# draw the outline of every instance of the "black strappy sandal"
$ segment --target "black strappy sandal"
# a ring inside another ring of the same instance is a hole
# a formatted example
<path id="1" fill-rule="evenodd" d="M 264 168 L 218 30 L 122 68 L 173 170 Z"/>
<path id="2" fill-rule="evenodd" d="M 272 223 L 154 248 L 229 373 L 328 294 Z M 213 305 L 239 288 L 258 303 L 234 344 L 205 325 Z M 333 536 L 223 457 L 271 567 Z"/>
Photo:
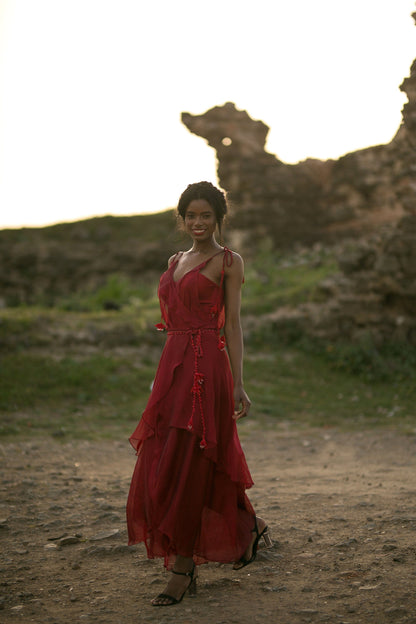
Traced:
<path id="1" fill-rule="evenodd" d="M 151 602 L 152 606 L 158 607 L 169 606 L 177 604 L 181 602 L 187 590 L 191 595 L 196 593 L 197 590 L 196 583 L 197 576 L 194 576 L 195 570 L 195 564 L 190 572 L 178 572 L 172 569 L 172 573 L 176 575 L 186 576 L 190 578 L 190 582 L 178 600 L 174 597 L 164 593 L 159 594 L 154 600 L 162 599 L 167 600 L 170 602 L 157 603 Z"/>
<path id="2" fill-rule="evenodd" d="M 264 528 L 259 534 L 257 523 L 257 518 L 255 518 L 255 526 L 251 533 L 256 533 L 256 537 L 253 543 L 252 548 L 251 556 L 248 560 L 243 556 L 240 560 L 235 563 L 233 567 L 234 570 L 239 570 L 243 568 L 251 563 L 255 560 L 257 553 L 258 545 L 261 538 L 263 538 L 266 548 L 272 548 L 273 544 L 267 525 Z M 234 567 L 237 565 L 239 567 Z"/>

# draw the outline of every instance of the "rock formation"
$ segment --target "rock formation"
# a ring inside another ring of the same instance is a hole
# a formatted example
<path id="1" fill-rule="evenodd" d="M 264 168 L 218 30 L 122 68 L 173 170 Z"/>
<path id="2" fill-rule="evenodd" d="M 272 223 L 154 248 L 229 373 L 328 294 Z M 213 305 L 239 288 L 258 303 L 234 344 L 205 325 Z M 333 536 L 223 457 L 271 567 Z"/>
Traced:
<path id="1" fill-rule="evenodd" d="M 416 346 L 416 59 L 412 64 L 410 76 L 404 80 L 400 88 L 406 93 L 408 100 L 403 109 L 403 122 L 394 140 L 384 151 L 396 156 L 392 174 L 392 195 L 405 214 L 394 229 L 377 243 L 362 242 L 353 247 L 340 258 L 340 267 L 344 274 L 327 285 L 331 303 L 319 320 L 315 314 L 315 329 L 323 335 L 343 336 L 354 340 L 363 333 L 370 333 L 376 341 L 397 340 L 408 342 Z M 416 22 L 416 12 L 413 16 Z"/>
<path id="2" fill-rule="evenodd" d="M 0 231 L 0 307 L 34 303 L 39 304 L 54 305 L 59 300 L 77 293 L 93 292 L 104 285 L 111 275 L 126 276 L 133 283 L 143 283 L 144 274 L 153 272 L 156 285 L 156 277 L 166 266 L 167 257 L 178 249 L 180 233 L 175 230 L 175 221 L 170 210 L 162 213 L 129 217 L 100 217 L 72 223 L 63 223 L 43 228 L 26 228 Z"/>
<path id="3" fill-rule="evenodd" d="M 309 159 L 294 165 L 286 164 L 264 149 L 269 128 L 263 122 L 252 120 L 246 111 L 240 110 L 231 102 L 213 108 L 201 115 L 182 114 L 182 121 L 191 132 L 204 138 L 217 151 L 219 183 L 227 191 L 230 201 L 238 206 L 238 228 L 261 240 L 266 233 L 279 248 L 297 243 L 308 244 L 318 241 L 331 241 L 350 235 L 362 234 L 377 229 L 381 223 L 396 223 L 404 213 L 416 209 L 416 167 L 415 162 L 416 90 L 413 66 L 411 76 L 403 82 L 401 89 L 407 93 L 409 100 L 403 110 L 403 121 L 394 139 L 389 144 L 376 146 L 350 153 L 336 160 L 324 161 Z"/>
<path id="4" fill-rule="evenodd" d="M 296 165 L 286 165 L 264 149 L 268 129 L 264 123 L 252 120 L 245 111 L 239 111 L 231 102 L 198 116 L 183 113 L 182 122 L 194 133 L 205 138 L 217 151 L 219 182 L 239 208 L 238 223 L 255 240 L 267 235 L 277 247 L 298 243 L 305 244 L 359 234 L 360 242 L 345 247 L 339 262 L 342 273 L 323 283 L 321 291 L 327 296 L 324 304 L 306 304 L 295 310 L 280 309 L 270 316 L 270 321 L 281 327 L 289 321 L 298 325 L 300 330 L 329 339 L 357 340 L 363 335 L 369 335 L 377 342 L 400 340 L 416 344 L 416 60 L 400 88 L 407 94 L 408 102 L 404 105 L 402 122 L 392 142 L 350 153 L 336 161 L 307 160 Z M 380 225 L 390 223 L 387 233 Z"/>

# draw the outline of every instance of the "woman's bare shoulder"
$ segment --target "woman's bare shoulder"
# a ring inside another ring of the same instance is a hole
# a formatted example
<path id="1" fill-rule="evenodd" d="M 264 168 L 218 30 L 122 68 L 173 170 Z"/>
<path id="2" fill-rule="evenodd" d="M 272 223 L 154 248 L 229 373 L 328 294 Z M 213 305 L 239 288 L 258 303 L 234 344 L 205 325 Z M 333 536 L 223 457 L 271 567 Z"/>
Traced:
<path id="1" fill-rule="evenodd" d="M 229 254 L 229 260 L 226 255 L 225 262 L 225 268 L 230 271 L 239 272 L 244 270 L 244 262 L 242 256 L 236 252 L 227 248 L 225 252 Z"/>
<path id="2" fill-rule="evenodd" d="M 178 251 L 180 252 L 177 252 L 170 257 L 168 261 L 168 267 L 170 267 L 172 263 L 173 262 L 177 259 L 181 257 L 182 256 L 184 252 L 182 251 Z"/>
<path id="3" fill-rule="evenodd" d="M 227 282 L 235 282 L 236 284 L 240 284 L 244 282 L 244 263 L 241 255 L 234 251 L 226 249 L 226 254 L 224 258 L 224 272 Z"/>

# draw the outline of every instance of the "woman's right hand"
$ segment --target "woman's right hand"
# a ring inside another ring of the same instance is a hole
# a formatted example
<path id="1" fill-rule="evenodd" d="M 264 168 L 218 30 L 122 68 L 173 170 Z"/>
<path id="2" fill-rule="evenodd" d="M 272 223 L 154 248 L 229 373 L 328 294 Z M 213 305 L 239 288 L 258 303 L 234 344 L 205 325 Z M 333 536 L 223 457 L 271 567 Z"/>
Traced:
<path id="1" fill-rule="evenodd" d="M 251 402 L 247 394 L 242 386 L 234 387 L 234 402 L 235 408 L 233 416 L 233 419 L 237 421 L 239 419 L 244 417 L 248 415 L 251 406 Z"/>

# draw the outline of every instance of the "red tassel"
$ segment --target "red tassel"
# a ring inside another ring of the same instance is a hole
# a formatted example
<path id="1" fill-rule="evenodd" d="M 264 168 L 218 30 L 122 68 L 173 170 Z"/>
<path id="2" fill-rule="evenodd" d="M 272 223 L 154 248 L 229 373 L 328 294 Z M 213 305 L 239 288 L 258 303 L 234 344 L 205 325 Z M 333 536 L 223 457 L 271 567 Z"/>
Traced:
<path id="1" fill-rule="evenodd" d="M 194 372 L 194 383 L 192 388 L 192 392 L 200 393 L 201 389 L 199 386 L 202 386 L 204 382 L 204 374 L 203 374 L 199 372 Z"/>

